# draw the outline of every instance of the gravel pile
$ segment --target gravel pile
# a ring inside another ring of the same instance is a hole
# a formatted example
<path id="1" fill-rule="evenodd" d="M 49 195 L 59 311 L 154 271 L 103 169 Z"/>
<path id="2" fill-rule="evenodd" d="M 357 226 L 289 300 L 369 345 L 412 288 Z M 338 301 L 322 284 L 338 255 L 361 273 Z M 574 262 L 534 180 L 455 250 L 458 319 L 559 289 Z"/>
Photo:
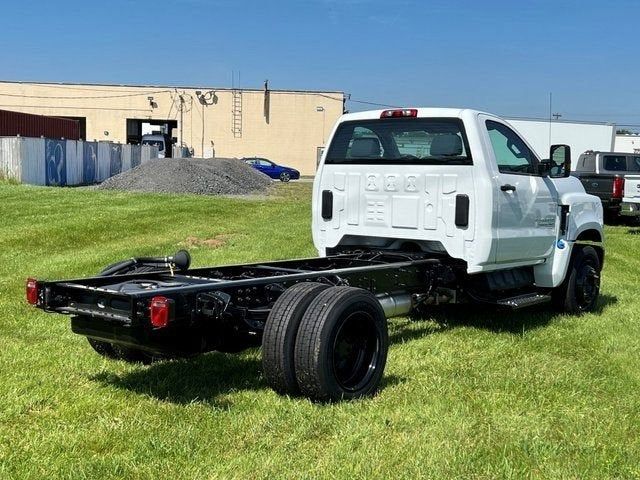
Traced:
<path id="1" fill-rule="evenodd" d="M 264 192 L 268 185 L 272 183 L 269 177 L 259 172 L 240 160 L 223 158 L 207 159 L 194 158 L 182 159 L 169 158 L 152 160 L 131 170 L 116 175 L 106 180 L 97 187 L 101 189 L 109 189 L 144 192 L 167 193 L 184 193 L 208 195 L 243 195 Z"/>

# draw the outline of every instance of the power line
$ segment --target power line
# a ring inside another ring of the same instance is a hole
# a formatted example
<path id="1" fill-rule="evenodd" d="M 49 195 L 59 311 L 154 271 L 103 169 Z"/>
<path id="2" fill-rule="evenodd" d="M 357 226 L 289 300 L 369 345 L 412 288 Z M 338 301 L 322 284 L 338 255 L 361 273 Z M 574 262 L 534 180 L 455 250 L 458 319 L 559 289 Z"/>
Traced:
<path id="1" fill-rule="evenodd" d="M 146 112 L 150 111 L 147 109 L 125 108 L 101 107 L 88 107 L 66 106 L 62 106 L 57 105 L 53 106 L 41 105 L 27 105 L 5 104 L 0 104 L 0 107 L 9 108 L 39 108 L 56 109 L 89 110 L 94 110 L 117 111 L 125 111 Z"/>
<path id="2" fill-rule="evenodd" d="M 65 90 L 89 91 L 100 92 L 132 92 L 137 91 L 141 88 L 165 88 L 161 86 L 149 86 L 143 85 L 139 86 L 121 85 L 113 85 L 113 88 L 100 88 L 100 85 L 93 86 L 90 84 L 86 85 L 64 84 L 60 84 L 36 82 L 20 82 L 0 81 L 0 85 L 7 84 L 14 84 L 32 86 L 43 88 L 51 88 Z"/>
<path id="3" fill-rule="evenodd" d="M 347 101 L 362 104 L 376 106 L 382 107 L 397 108 L 403 108 L 401 107 L 396 105 L 392 105 L 373 102 L 367 101 L 357 100 L 349 98 L 348 97 Z"/>
<path id="4" fill-rule="evenodd" d="M 122 98 L 127 97 L 144 96 L 153 95 L 151 94 L 171 93 L 170 89 L 169 90 L 154 91 L 139 93 L 105 96 L 55 96 L 33 95 L 10 94 L 4 93 L 0 93 L 0 96 L 7 97 L 39 99 L 62 100 L 82 100 L 103 99 Z"/>

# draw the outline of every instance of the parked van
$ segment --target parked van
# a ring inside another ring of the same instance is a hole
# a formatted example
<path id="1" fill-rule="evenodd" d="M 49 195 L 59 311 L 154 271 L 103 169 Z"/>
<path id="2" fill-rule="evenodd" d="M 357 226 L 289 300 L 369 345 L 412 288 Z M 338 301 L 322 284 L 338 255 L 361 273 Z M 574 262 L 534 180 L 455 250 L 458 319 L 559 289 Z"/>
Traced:
<path id="1" fill-rule="evenodd" d="M 142 136 L 141 144 L 144 145 L 158 146 L 158 158 L 167 158 L 172 157 L 172 151 L 171 146 L 172 144 L 167 137 L 161 134 L 148 134 Z"/>

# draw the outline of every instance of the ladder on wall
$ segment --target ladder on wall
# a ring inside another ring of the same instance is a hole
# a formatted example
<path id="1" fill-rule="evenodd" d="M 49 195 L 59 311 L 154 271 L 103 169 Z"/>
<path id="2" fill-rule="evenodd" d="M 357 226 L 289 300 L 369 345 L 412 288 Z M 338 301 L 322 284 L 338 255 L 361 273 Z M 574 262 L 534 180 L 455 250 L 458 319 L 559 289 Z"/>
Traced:
<path id="1" fill-rule="evenodd" d="M 242 138 L 242 91 L 235 89 L 232 92 L 232 131 L 235 138 Z"/>

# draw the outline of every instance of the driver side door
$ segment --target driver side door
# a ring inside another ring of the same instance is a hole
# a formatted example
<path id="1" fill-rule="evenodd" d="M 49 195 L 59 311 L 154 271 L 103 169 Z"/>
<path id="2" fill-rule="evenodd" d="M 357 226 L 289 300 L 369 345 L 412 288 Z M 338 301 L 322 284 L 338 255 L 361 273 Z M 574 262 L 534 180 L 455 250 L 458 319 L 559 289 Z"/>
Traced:
<path id="1" fill-rule="evenodd" d="M 557 201 L 550 188 L 551 182 L 537 173 L 539 161 L 533 152 L 516 132 L 508 126 L 492 118 L 484 118 L 486 135 L 490 149 L 493 153 L 498 174 L 494 176 L 497 202 L 497 240 L 496 263 L 509 263 L 545 260 L 554 250 L 556 235 Z"/>
<path id="2" fill-rule="evenodd" d="M 259 158 L 258 160 L 257 158 L 258 167 L 261 172 L 273 178 L 275 173 L 275 168 L 273 163 L 265 159 Z"/>

